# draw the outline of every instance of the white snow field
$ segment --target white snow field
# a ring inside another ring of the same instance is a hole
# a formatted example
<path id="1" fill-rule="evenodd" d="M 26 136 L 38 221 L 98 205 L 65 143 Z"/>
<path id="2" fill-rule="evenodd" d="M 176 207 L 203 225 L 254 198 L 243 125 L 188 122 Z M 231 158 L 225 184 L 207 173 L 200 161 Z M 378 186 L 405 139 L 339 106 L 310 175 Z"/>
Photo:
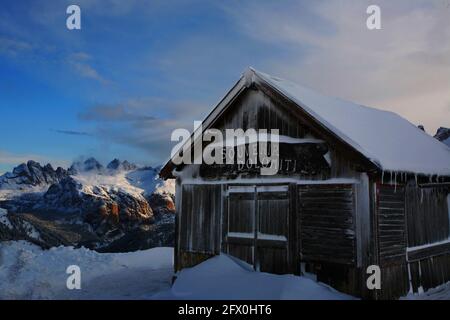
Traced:
<path id="1" fill-rule="evenodd" d="M 45 300 L 52 299 L 117 300 L 141 299 L 162 290 L 170 288 L 173 272 L 173 248 L 159 248 L 132 253 L 101 254 L 84 248 L 78 249 L 67 247 L 54 248 L 45 251 L 36 246 L 24 241 L 0 242 L 0 300 L 23 299 Z M 81 270 L 81 290 L 68 290 L 66 286 L 67 279 L 70 275 L 65 272 L 70 265 L 78 265 Z"/>
<path id="2" fill-rule="evenodd" d="M 64 300 L 138 300 L 145 299 L 168 300 L 216 300 L 220 299 L 233 300 L 344 300 L 355 298 L 339 292 L 324 284 L 316 282 L 308 278 L 289 275 L 277 275 L 254 272 L 249 265 L 225 255 L 215 257 L 193 268 L 179 272 L 176 283 L 171 287 L 173 272 L 173 248 L 158 248 L 131 253 L 101 254 L 84 248 L 58 247 L 46 251 L 25 241 L 0 242 L 0 300 L 30 299 L 37 300 L 47 300 L 51 299 Z M 402 299 L 450 299 L 450 283 L 418 295 L 410 294 Z M 79 266 L 81 271 L 81 290 L 70 290 L 65 286 L 69 276 L 66 272 L 67 268 L 73 265 Z"/>

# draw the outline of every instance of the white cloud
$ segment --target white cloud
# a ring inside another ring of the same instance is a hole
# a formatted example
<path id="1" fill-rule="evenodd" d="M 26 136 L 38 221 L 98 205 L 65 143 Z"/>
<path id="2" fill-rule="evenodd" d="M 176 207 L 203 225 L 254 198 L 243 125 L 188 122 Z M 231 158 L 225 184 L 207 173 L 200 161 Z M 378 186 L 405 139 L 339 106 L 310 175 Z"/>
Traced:
<path id="1" fill-rule="evenodd" d="M 68 58 L 68 62 L 75 72 L 79 74 L 80 76 L 97 81 L 102 84 L 107 84 L 111 82 L 103 77 L 92 65 L 92 60 L 91 56 L 86 53 L 82 52 L 72 53 Z"/>
<path id="2" fill-rule="evenodd" d="M 179 128 L 185 128 L 193 132 L 193 120 L 203 119 L 205 110 L 209 110 L 210 108 L 200 103 L 190 101 L 168 100 L 151 97 L 142 97 L 128 100 L 120 104 L 114 105 L 94 105 L 79 114 L 80 120 L 91 122 L 95 125 L 94 135 L 102 140 L 105 145 L 116 144 L 137 148 L 144 151 L 148 156 L 148 160 L 153 163 L 159 163 L 167 159 L 173 144 L 171 141 L 171 134 L 174 129 Z M 164 115 L 164 117 L 155 117 L 153 114 Z"/>
<path id="3" fill-rule="evenodd" d="M 328 94 L 348 99 L 360 103 L 390 110 L 400 114 L 416 124 L 422 123 L 431 134 L 440 126 L 450 126 L 450 111 L 448 107 L 450 100 L 450 26 L 449 22 L 450 11 L 441 0 L 431 1 L 392 1 L 380 0 L 376 2 L 382 9 L 382 30 L 369 31 L 366 27 L 366 7 L 374 1 L 348 0 L 350 1 L 318 1 L 308 8 L 309 19 L 304 19 L 301 12 L 306 10 L 302 1 L 281 11 L 272 9 L 273 4 L 251 3 L 241 10 L 226 10 L 232 15 L 240 29 L 256 40 L 274 44 L 274 50 L 288 50 L 292 53 L 289 58 L 282 61 L 272 59 L 267 62 L 267 71 L 304 84 Z"/>

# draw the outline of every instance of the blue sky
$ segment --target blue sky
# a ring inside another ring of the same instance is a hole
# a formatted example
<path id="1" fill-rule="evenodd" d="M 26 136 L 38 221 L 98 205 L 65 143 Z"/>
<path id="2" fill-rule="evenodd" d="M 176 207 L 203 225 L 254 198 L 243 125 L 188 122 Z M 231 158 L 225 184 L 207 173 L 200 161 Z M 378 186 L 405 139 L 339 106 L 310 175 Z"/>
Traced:
<path id="1" fill-rule="evenodd" d="M 422 123 L 431 134 L 440 126 L 450 126 L 450 27 L 450 7 L 444 0 L 428 1 L 417 0 L 377 1 L 382 9 L 382 30 L 370 31 L 365 27 L 366 9 L 371 2 L 358 0 L 302 1 L 135 1 L 101 0 L 55 1 L 6 1 L 0 3 L 0 173 L 30 158 L 43 162 L 66 166 L 79 157 L 94 156 L 105 162 L 117 157 L 148 165 L 159 165 L 168 157 L 171 148 L 170 133 L 174 128 L 183 127 L 191 128 L 194 120 L 201 119 L 226 92 L 248 65 L 302 83 L 325 93 L 397 112 L 415 124 Z M 66 8 L 71 3 L 81 7 L 82 30 L 69 31 L 66 27 Z"/>

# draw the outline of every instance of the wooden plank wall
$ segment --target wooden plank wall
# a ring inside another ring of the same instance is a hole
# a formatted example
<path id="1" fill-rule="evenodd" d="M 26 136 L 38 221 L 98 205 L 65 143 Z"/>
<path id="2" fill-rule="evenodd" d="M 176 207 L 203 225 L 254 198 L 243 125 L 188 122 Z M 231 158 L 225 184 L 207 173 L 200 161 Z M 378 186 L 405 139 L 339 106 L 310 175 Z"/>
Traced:
<path id="1" fill-rule="evenodd" d="M 401 185 L 389 185 L 379 184 L 377 188 L 377 199 L 376 222 L 377 236 L 378 258 L 378 264 L 381 269 L 381 289 L 377 296 L 378 299 L 395 299 L 407 293 L 409 289 L 408 268 L 406 261 L 406 231 L 405 208 L 405 188 Z"/>
<path id="2" fill-rule="evenodd" d="M 354 199 L 354 191 L 352 185 L 309 185 L 305 186 L 298 186 L 299 193 L 298 204 L 300 220 L 301 261 L 327 262 L 354 265 L 356 261 L 355 234 L 354 214 L 355 210 Z"/>
<path id="3" fill-rule="evenodd" d="M 447 203 L 448 188 L 419 188 L 413 183 L 409 183 L 406 189 L 406 211 L 408 226 L 408 247 L 413 247 L 436 242 L 443 240 L 448 239 L 450 235 L 449 214 Z"/>
<path id="4" fill-rule="evenodd" d="M 408 233 L 408 247 L 415 247 L 440 242 L 450 237 L 449 212 L 447 197 L 449 193 L 449 187 L 419 188 L 414 182 L 407 184 L 406 193 L 406 210 Z M 427 246 L 417 250 L 411 251 L 408 254 L 411 278 L 411 285 L 414 292 L 429 289 L 450 281 L 450 243 L 443 243 L 439 245 Z"/>
<path id="5" fill-rule="evenodd" d="M 226 248 L 225 252 L 242 260 L 250 264 L 253 264 L 254 255 L 253 248 L 254 243 L 253 239 L 249 239 L 248 243 L 234 242 L 227 238 L 228 232 L 243 233 L 254 233 L 254 228 L 253 223 L 255 206 L 254 193 L 249 192 L 247 193 L 229 193 L 227 203 L 228 211 L 223 213 L 227 224 L 227 230 L 224 230 Z"/>
<path id="6" fill-rule="evenodd" d="M 303 138 L 309 133 L 308 129 L 297 121 L 294 114 L 277 105 L 269 98 L 265 96 L 262 92 L 251 90 L 247 90 L 242 96 L 238 98 L 228 111 L 224 114 L 219 123 L 215 124 L 214 127 L 222 130 L 229 129 L 241 128 L 245 130 L 252 128 L 257 130 L 262 129 L 279 129 L 279 134 L 296 138 Z"/>
<path id="7" fill-rule="evenodd" d="M 222 198 L 221 185 L 182 185 L 181 213 L 179 219 L 179 254 L 178 252 L 179 269 L 191 266 L 194 261 L 202 261 L 206 257 L 220 253 L 221 247 L 221 218 Z M 193 257 L 196 253 L 199 257 Z"/>
<path id="8" fill-rule="evenodd" d="M 284 236 L 288 241 L 290 238 L 289 230 L 290 218 L 290 205 L 289 192 L 272 192 L 268 193 L 260 192 L 258 195 L 258 213 L 259 217 L 258 222 L 257 231 L 263 234 L 269 235 Z M 260 270 L 263 272 L 269 272 L 277 274 L 284 274 L 293 272 L 293 268 L 289 264 L 289 252 L 290 254 L 289 242 L 278 244 L 274 241 L 266 241 L 258 242 L 258 255 L 260 263 Z"/>
<path id="9" fill-rule="evenodd" d="M 280 129 L 279 134 L 295 138 L 312 138 L 323 139 L 322 137 L 314 136 L 308 126 L 298 119 L 298 115 L 291 112 L 290 108 L 266 96 L 263 92 L 254 90 L 248 90 L 240 96 L 229 109 L 220 119 L 218 123 L 213 124 L 213 127 L 225 132 L 226 129 L 232 129 L 241 128 L 245 130 L 251 128 L 256 130 L 263 129 Z M 329 144 L 328 147 L 331 160 L 331 173 L 321 173 L 313 176 L 309 175 L 299 175 L 299 179 L 306 179 L 317 180 L 341 177 L 352 178 L 350 177 L 358 178 L 359 174 L 353 169 L 354 163 L 348 159 L 345 154 L 334 149 L 333 145 Z"/>
<path id="10" fill-rule="evenodd" d="M 446 198 L 448 193 L 447 188 L 421 189 L 413 182 L 409 182 L 406 186 L 378 185 L 377 192 L 377 214 L 376 218 L 378 255 L 379 263 L 382 273 L 382 289 L 377 298 L 382 299 L 393 299 L 407 294 L 411 288 L 415 292 L 432 288 L 450 280 L 450 245 L 445 244 L 408 252 L 407 248 L 415 247 L 448 239 L 450 234 L 449 215 Z"/>
<path id="11" fill-rule="evenodd" d="M 223 216 L 228 228 L 224 230 L 225 234 L 224 248 L 226 252 L 253 265 L 262 272 L 268 272 L 278 274 L 295 273 L 299 268 L 294 265 L 294 247 L 291 246 L 292 240 L 297 238 L 290 233 L 295 232 L 290 226 L 292 218 L 291 205 L 291 195 L 293 186 L 283 185 L 275 186 L 257 185 L 240 188 L 230 185 L 227 204 L 229 211 Z M 277 190 L 269 190 L 273 187 Z"/>
<path id="12" fill-rule="evenodd" d="M 442 284 L 446 283 L 450 281 L 450 253 L 446 252 L 448 253 L 434 256 L 415 261 L 410 261 L 411 284 L 413 292 L 417 293 L 420 289 L 425 291 L 429 289 L 434 288 Z"/>
<path id="13" fill-rule="evenodd" d="M 405 208 L 405 188 L 402 186 L 380 185 L 378 189 L 378 206 L 377 215 L 378 237 L 379 261 L 381 267 L 393 264 L 402 264 L 406 259 L 406 231 Z"/>

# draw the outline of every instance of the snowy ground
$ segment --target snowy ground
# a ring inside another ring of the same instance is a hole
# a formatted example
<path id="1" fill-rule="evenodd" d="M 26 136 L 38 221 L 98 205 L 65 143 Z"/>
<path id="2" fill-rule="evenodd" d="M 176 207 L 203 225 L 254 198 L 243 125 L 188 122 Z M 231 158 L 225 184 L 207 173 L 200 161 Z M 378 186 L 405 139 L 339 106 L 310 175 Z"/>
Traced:
<path id="1" fill-rule="evenodd" d="M 435 288 L 431 289 L 426 292 L 419 294 L 410 294 L 405 297 L 401 299 L 408 300 L 450 300 L 450 282 L 447 283 L 442 285 Z"/>
<path id="2" fill-rule="evenodd" d="M 171 287 L 173 272 L 173 248 L 158 248 L 132 253 L 101 254 L 87 249 L 77 249 L 61 247 L 45 251 L 36 246 L 24 241 L 0 242 L 0 299 L 45 299 L 124 300 L 131 299 L 198 300 L 202 299 L 213 300 L 221 299 L 246 300 L 321 300 L 325 299 L 334 300 L 354 299 L 327 286 L 307 278 L 290 275 L 283 276 L 254 272 L 247 264 L 224 255 L 215 257 L 191 269 L 186 269 L 179 273 L 176 283 Z M 450 299 L 450 282 L 420 295 L 409 295 L 403 299 L 415 300 L 430 299 Z M 67 266 L 76 265 L 81 269 L 81 290 L 67 290 L 66 281 L 69 276 L 66 272 Z"/>
<path id="3" fill-rule="evenodd" d="M 17 242 L 0 242 L 0 299 L 133 299 L 141 299 L 155 293 L 170 288 L 173 272 L 172 262 L 173 248 L 159 248 L 133 253 L 100 254 L 86 249 L 77 249 L 62 247 L 44 251 L 38 247 L 23 241 Z M 81 270 L 81 290 L 68 290 L 66 286 L 68 275 L 65 270 L 71 265 L 78 265 Z"/>
<path id="4" fill-rule="evenodd" d="M 225 255 L 221 255 L 213 258 L 194 268 L 183 270 L 178 276 L 177 280 L 171 289 L 153 296 L 154 299 L 201 300 L 226 300 L 230 299 L 237 300 L 342 300 L 355 299 L 352 297 L 338 292 L 330 287 L 307 278 L 290 275 L 276 275 L 265 273 L 254 272 L 249 266 L 242 262 L 237 261 Z"/>

